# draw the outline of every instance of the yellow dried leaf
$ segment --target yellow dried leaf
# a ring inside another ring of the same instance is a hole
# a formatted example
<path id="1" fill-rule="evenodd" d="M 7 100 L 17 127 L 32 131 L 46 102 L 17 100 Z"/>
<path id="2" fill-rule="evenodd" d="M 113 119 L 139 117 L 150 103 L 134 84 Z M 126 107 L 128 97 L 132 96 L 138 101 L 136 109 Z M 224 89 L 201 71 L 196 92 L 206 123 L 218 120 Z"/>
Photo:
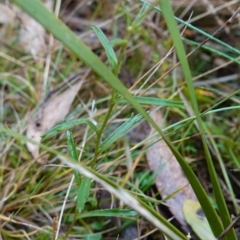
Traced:
<path id="1" fill-rule="evenodd" d="M 183 210 L 185 218 L 187 222 L 192 228 L 197 235 L 198 235 L 200 239 L 205 240 L 216 240 L 212 232 L 209 224 L 204 214 L 198 201 L 191 200 L 187 199 L 183 204 Z"/>

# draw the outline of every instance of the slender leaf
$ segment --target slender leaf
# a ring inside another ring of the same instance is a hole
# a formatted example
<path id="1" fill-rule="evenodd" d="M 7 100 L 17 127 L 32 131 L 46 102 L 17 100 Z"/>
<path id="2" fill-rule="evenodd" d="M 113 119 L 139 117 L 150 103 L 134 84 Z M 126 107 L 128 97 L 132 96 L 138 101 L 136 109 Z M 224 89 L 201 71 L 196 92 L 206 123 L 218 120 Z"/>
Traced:
<path id="1" fill-rule="evenodd" d="M 116 55 L 111 45 L 111 44 L 104 34 L 100 28 L 96 26 L 93 26 L 91 27 L 99 39 L 103 46 L 106 52 L 107 57 L 111 67 L 113 69 L 117 66 L 118 62 Z"/>
<path id="2" fill-rule="evenodd" d="M 79 214 L 78 218 L 96 217 L 134 217 L 138 214 L 134 211 L 129 209 L 105 209 L 101 210 L 97 210 L 84 213 Z"/>
<path id="3" fill-rule="evenodd" d="M 91 183 L 91 179 L 87 177 L 84 177 L 81 182 L 81 184 L 78 190 L 77 201 L 77 208 L 79 212 L 82 212 L 84 210 L 85 204 L 89 196 Z"/>
<path id="4" fill-rule="evenodd" d="M 139 26 L 142 22 L 148 11 L 150 6 L 148 3 L 144 3 L 142 6 L 141 10 L 139 12 L 134 20 L 133 25 L 133 27 Z"/>
<path id="5" fill-rule="evenodd" d="M 239 59 L 236 58 L 224 53 L 224 52 L 219 50 L 212 47 L 207 46 L 203 45 L 202 47 L 201 45 L 201 48 L 206 50 L 212 53 L 218 54 L 217 55 L 232 61 L 233 62 L 238 63 L 236 64 L 240 64 L 240 63 Z M 201 44 L 196 42 L 182 37 L 183 41 L 189 43 L 193 45 L 198 46 Z"/>
<path id="6" fill-rule="evenodd" d="M 72 137 L 72 133 L 69 131 L 66 132 L 66 133 L 68 149 L 69 152 L 71 157 L 77 161 L 78 161 L 78 154 L 75 143 Z M 75 170 L 73 170 L 74 172 L 75 179 L 78 186 L 82 185 L 81 184 L 81 175 Z"/>
<path id="7" fill-rule="evenodd" d="M 90 121 L 86 119 L 75 119 L 77 120 L 72 120 L 62 123 L 61 123 L 57 125 L 51 129 L 46 133 L 42 136 L 42 141 L 59 133 L 67 130 L 80 125 L 81 124 L 86 124 L 92 128 L 97 134 L 98 130 L 94 124 Z"/>
<path id="8" fill-rule="evenodd" d="M 175 107 L 184 108 L 184 107 L 183 103 L 179 101 L 175 101 L 166 99 L 162 99 L 151 97 L 144 97 L 136 96 L 135 98 L 138 103 L 142 104 L 151 105 L 160 106 Z M 116 100 L 116 103 L 121 104 L 125 104 L 128 102 L 125 99 L 121 98 Z"/>

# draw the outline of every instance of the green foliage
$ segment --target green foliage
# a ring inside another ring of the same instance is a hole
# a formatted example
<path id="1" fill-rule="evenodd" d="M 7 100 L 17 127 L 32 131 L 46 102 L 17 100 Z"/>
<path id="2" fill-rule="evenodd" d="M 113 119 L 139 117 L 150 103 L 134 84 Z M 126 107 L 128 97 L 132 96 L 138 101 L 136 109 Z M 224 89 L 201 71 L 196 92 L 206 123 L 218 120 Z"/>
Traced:
<path id="1" fill-rule="evenodd" d="M 231 121 L 236 118 L 239 108 L 239 89 L 227 94 L 217 86 L 194 89 L 192 73 L 201 73 L 208 62 L 195 66 L 193 60 L 190 71 L 183 43 L 199 46 L 197 42 L 190 41 L 181 37 L 175 21 L 215 41 L 221 48 L 202 46 L 199 52 L 199 58 L 202 51 L 210 52 L 219 58 L 226 58 L 238 64 L 238 50 L 188 23 L 175 17 L 167 0 L 160 1 L 161 8 L 140 0 L 143 4 L 137 8 L 120 3 L 111 27 L 116 29 L 112 40 L 108 39 L 99 27 L 93 26 L 89 33 L 93 30 L 103 47 L 98 52 L 105 51 L 101 55 L 108 65 L 104 64 L 72 31 L 44 7 L 40 0 L 11 0 L 43 25 L 45 29 L 63 44 L 56 52 L 52 52 L 48 86 L 54 78 L 53 84 L 62 80 L 74 71 L 87 65 L 94 73 L 79 94 L 77 101 L 81 98 L 80 102 L 69 115 L 69 119 L 57 125 L 44 134 L 40 146 L 42 151 L 40 157 L 51 162 L 40 167 L 36 166 L 38 159 L 33 160 L 23 145 L 29 140 L 22 134 L 29 111 L 37 104 L 43 69 L 43 65 L 31 57 L 21 56 L 25 53 L 18 53 L 15 59 L 0 52 L 2 70 L 10 75 L 0 74 L 1 97 L 4 103 L 0 116 L 4 124 L 0 125 L 0 148 L 4 142 L 4 150 L 1 154 L 0 179 L 3 195 L 2 212 L 12 218 L 5 222 L 6 227 L 14 228 L 18 216 L 39 223 L 41 229 L 36 228 L 37 234 L 31 236 L 29 232 L 27 238 L 38 239 L 53 239 L 55 230 L 50 219 L 62 211 L 63 215 L 59 223 L 64 230 L 57 239 L 67 239 L 72 234 L 82 239 L 102 239 L 107 226 L 106 221 L 113 217 L 121 218 L 123 227 L 129 221 L 147 221 L 154 225 L 170 239 L 188 239 L 185 235 L 155 210 L 162 201 L 158 200 L 150 187 L 154 184 L 155 176 L 146 167 L 144 152 L 148 147 L 146 138 L 137 144 L 122 140 L 124 136 L 144 120 L 157 130 L 158 139 L 163 139 L 176 157 L 196 194 L 214 234 L 218 236 L 231 221 L 216 172 L 221 170 L 234 210 L 238 213 L 239 207 L 226 167 L 239 168 L 239 136 L 237 128 Z M 168 72 L 173 62 L 166 58 L 164 64 L 143 76 L 144 72 L 158 61 L 162 60 L 162 48 L 167 51 L 173 41 L 183 74 L 179 79 L 174 72 L 170 76 Z M 200 159 L 206 159 L 214 191 L 211 195 L 216 203 L 219 216 L 213 203 L 209 199 L 208 193 L 203 189 L 204 183 L 194 175 L 193 169 L 206 162 Z M 123 203 L 120 207 L 99 210 L 95 181 Z M 158 14 L 162 12 L 170 34 L 169 38 L 162 41 L 155 33 L 160 26 L 149 24 L 146 20 L 150 13 Z M 151 106 L 164 107 L 166 118 L 172 122 L 168 127 L 160 129 L 149 116 L 148 110 Z M 121 68 L 127 64 L 134 76 L 122 80 L 125 84 L 140 77 L 138 84 L 130 92 L 118 78 Z M 116 30 L 119 26 L 116 20 L 120 14 L 126 23 L 125 36 L 117 37 Z M 145 49 L 146 45 L 154 50 L 149 50 L 149 56 L 139 50 L 139 45 Z M 89 120 L 90 111 L 94 112 L 97 125 Z M 236 239 L 233 229 L 225 239 Z M 10 231 L 2 234 L 5 239 L 12 239 Z M 153 87 L 148 89 L 148 78 L 156 83 Z M 99 1 L 93 17 L 97 14 L 103 1 Z M 119 127 L 110 132 L 111 121 Z M 214 149 L 215 159 L 211 159 L 209 149 Z M 200 143 L 204 144 L 205 154 L 201 150 Z M 73 184 L 69 186 L 69 181 L 74 174 Z M 52 230 L 45 231 L 45 225 Z M 193 109 L 193 113 L 189 114 L 188 109 Z M 6 53 L 13 54 L 11 48 Z M 194 137 L 202 135 L 202 140 Z M 180 91 L 186 99 L 180 97 Z M 191 165 L 191 160 L 198 161 Z M 138 95 L 134 97 L 135 89 Z M 153 96 L 163 96 L 161 99 Z M 59 159 L 64 163 L 59 165 Z"/>

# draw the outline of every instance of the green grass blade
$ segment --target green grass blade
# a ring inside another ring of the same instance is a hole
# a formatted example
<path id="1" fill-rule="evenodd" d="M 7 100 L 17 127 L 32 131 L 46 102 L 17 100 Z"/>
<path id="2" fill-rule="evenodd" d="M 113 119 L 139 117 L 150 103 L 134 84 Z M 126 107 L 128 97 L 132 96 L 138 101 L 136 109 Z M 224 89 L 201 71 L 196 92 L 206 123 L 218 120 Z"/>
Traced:
<path id="1" fill-rule="evenodd" d="M 78 155 L 75 143 L 72 137 L 72 133 L 69 131 L 67 131 L 66 134 L 68 146 L 68 150 L 71 157 L 77 161 L 78 159 Z"/>
<path id="2" fill-rule="evenodd" d="M 85 204 L 89 196 L 91 184 L 91 179 L 87 177 L 84 177 L 81 182 L 81 184 L 78 190 L 77 198 L 76 202 L 77 200 L 77 206 L 78 212 L 82 212 L 84 210 Z M 75 168 L 74 171 L 76 171 Z"/>
<path id="3" fill-rule="evenodd" d="M 168 0 L 164 0 L 159 2 L 170 33 L 179 59 L 181 64 L 185 79 L 186 79 L 190 95 L 191 100 L 196 117 L 197 122 L 200 130 L 205 153 L 209 171 L 215 195 L 216 200 L 220 211 L 220 214 L 224 227 L 228 226 L 230 222 L 230 218 L 226 204 L 220 186 L 211 157 L 204 134 L 204 130 L 198 107 L 198 104 L 196 98 L 191 74 L 186 55 L 181 38 L 174 16 L 171 6 Z M 213 232 L 217 236 L 222 233 L 223 228 L 215 211 L 211 205 L 210 201 L 202 198 L 199 190 L 194 189 L 200 203 L 205 213 L 210 225 Z M 234 230 L 228 233 L 229 239 L 233 240 L 237 240 Z M 213 215 L 214 215 L 215 220 L 212 219 Z"/>
<path id="4" fill-rule="evenodd" d="M 72 136 L 72 133 L 69 131 L 66 132 L 67 142 L 68 150 L 71 157 L 77 161 L 78 161 L 78 154 L 76 146 Z M 80 186 L 81 184 L 81 178 L 80 174 L 76 171 L 74 169 L 74 174 L 77 185 Z"/>
<path id="5" fill-rule="evenodd" d="M 86 119 L 74 119 L 76 120 L 72 120 L 62 123 L 61 123 L 52 128 L 46 133 L 42 136 L 42 141 L 46 140 L 46 139 L 55 135 L 62 132 L 72 128 L 80 125 L 81 124 L 85 124 L 92 128 L 97 134 L 98 130 L 96 126 L 90 121 Z"/>
<path id="6" fill-rule="evenodd" d="M 233 149 L 229 148 L 228 150 L 229 154 L 233 160 L 233 164 L 234 163 L 236 168 L 239 169 L 240 169 L 240 162 L 238 158 L 233 151 Z"/>
<path id="7" fill-rule="evenodd" d="M 184 108 L 184 106 L 182 102 L 178 101 L 170 100 L 166 99 L 162 99 L 151 97 L 143 97 L 138 96 L 134 97 L 138 103 L 148 105 L 162 106 L 169 107 L 173 107 Z M 126 104 L 127 102 L 126 100 L 121 98 L 122 99 L 117 99 L 116 102 L 118 104 Z"/>
<path id="8" fill-rule="evenodd" d="M 103 209 L 101 210 L 97 210 L 84 213 L 81 213 L 78 218 L 96 217 L 134 217 L 138 214 L 134 211 L 129 209 Z"/>
<path id="9" fill-rule="evenodd" d="M 236 58 L 224 53 L 224 52 L 221 51 L 205 45 L 204 45 L 202 46 L 201 47 L 201 48 L 206 50 L 217 55 L 232 61 L 233 62 L 238 63 L 236 64 L 240 64 L 240 63 L 239 59 Z M 182 37 L 183 41 L 195 46 L 199 46 L 200 44 L 200 43 L 187 39 Z"/>

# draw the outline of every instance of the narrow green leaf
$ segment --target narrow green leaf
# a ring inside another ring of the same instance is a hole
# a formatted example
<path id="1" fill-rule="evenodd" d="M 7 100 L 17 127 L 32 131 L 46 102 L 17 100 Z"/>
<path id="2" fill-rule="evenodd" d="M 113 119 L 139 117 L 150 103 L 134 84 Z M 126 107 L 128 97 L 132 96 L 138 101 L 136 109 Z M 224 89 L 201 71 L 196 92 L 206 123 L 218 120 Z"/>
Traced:
<path id="1" fill-rule="evenodd" d="M 238 64 L 239 66 L 240 64 L 240 63 L 239 59 L 231 56 L 232 55 L 227 54 L 220 50 L 216 49 L 215 48 L 204 45 L 202 46 L 201 47 L 201 48 L 206 50 L 212 53 L 218 54 L 217 55 L 232 61 Z M 193 45 L 198 46 L 200 45 L 200 43 L 187 39 L 183 37 L 182 36 L 183 41 L 189 43 Z"/>
<path id="2" fill-rule="evenodd" d="M 72 120 L 62 123 L 59 124 L 52 128 L 46 133 L 42 136 L 42 141 L 59 133 L 67 130 L 77 126 L 81 124 L 86 124 L 91 128 L 97 133 L 98 131 L 97 127 L 90 121 L 86 119 L 75 119 L 77 120 Z"/>
<path id="3" fill-rule="evenodd" d="M 184 107 L 183 103 L 179 101 L 175 101 L 166 99 L 162 99 L 151 97 L 144 97 L 136 96 L 135 98 L 138 103 L 143 104 L 149 105 L 162 106 L 173 107 L 184 108 Z M 128 103 L 125 99 L 121 98 L 116 100 L 116 103 L 120 104 L 124 104 Z"/>
<path id="4" fill-rule="evenodd" d="M 134 211 L 129 209 L 104 209 L 102 210 L 97 210 L 89 212 L 79 214 L 78 218 L 96 217 L 135 217 L 137 214 L 138 213 Z"/>
<path id="5" fill-rule="evenodd" d="M 111 44 L 104 34 L 100 28 L 96 26 L 93 26 L 91 27 L 99 39 L 103 46 L 106 52 L 107 57 L 111 67 L 113 69 L 117 66 L 118 62 L 116 55 L 111 45 Z"/>
<path id="6" fill-rule="evenodd" d="M 84 177 L 81 182 L 81 184 L 78 190 L 77 201 L 77 208 L 79 212 L 82 212 L 85 206 L 85 204 L 89 196 L 91 184 L 91 179 L 86 177 Z"/>
<path id="7" fill-rule="evenodd" d="M 238 158 L 235 154 L 232 148 L 228 148 L 227 150 L 228 150 L 230 157 L 231 155 L 232 161 L 234 164 L 236 168 L 236 169 L 240 169 L 240 162 Z"/>
<path id="8" fill-rule="evenodd" d="M 72 137 L 72 133 L 69 131 L 66 132 L 67 142 L 68 150 L 71 157 L 77 161 L 78 161 L 78 154 L 75 143 Z M 81 175 L 75 170 L 73 170 L 76 182 L 79 187 L 81 184 Z"/>
<path id="9" fill-rule="evenodd" d="M 151 5 L 147 3 L 144 3 L 142 6 L 141 10 L 139 12 L 133 22 L 133 27 L 139 26 L 141 24 L 145 17 L 149 9 L 149 8 Z"/>
<path id="10" fill-rule="evenodd" d="M 139 114 L 133 117 L 132 117 L 124 123 L 118 128 L 109 136 L 101 143 L 100 147 L 100 151 L 104 151 L 107 147 L 117 140 L 123 136 L 138 122 L 142 119 L 142 116 Z"/>
<path id="11" fill-rule="evenodd" d="M 70 154 L 71 157 L 77 161 L 78 159 L 78 155 L 75 143 L 72 137 L 72 133 L 69 131 L 67 131 L 66 134 L 68 146 L 68 150 Z"/>

